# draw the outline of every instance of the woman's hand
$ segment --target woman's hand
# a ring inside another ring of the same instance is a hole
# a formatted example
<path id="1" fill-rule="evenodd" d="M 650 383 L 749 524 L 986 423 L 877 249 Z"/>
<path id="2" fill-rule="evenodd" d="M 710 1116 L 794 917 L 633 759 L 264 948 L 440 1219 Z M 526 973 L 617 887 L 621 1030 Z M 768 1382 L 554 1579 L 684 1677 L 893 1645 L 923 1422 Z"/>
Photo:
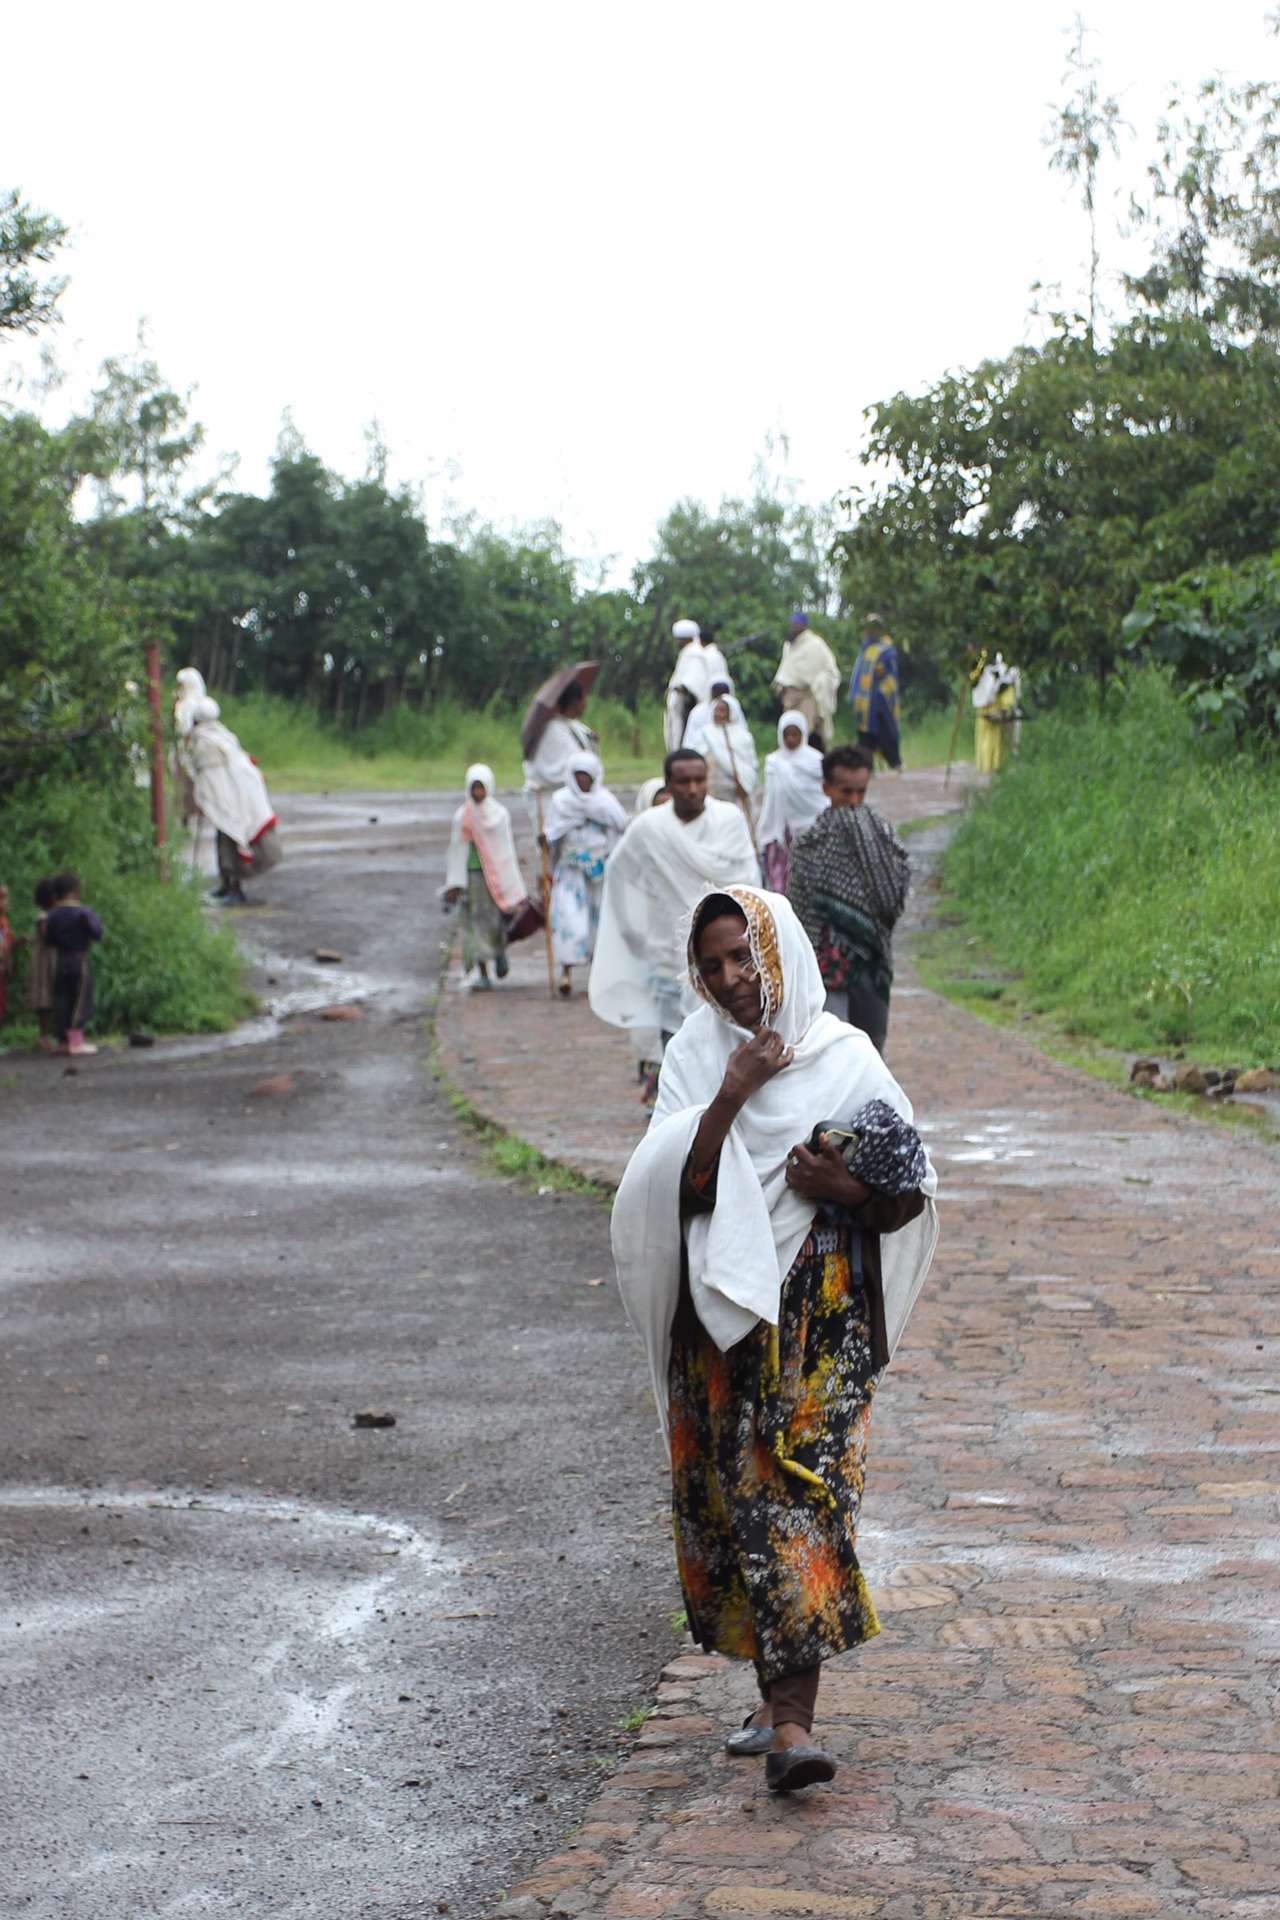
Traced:
<path id="1" fill-rule="evenodd" d="M 764 1028 L 736 1047 L 729 1058 L 722 1083 L 721 1096 L 740 1109 L 750 1096 L 789 1064 L 794 1055 L 794 1049 L 784 1044 L 779 1035 L 771 1029 Z"/>
<path id="2" fill-rule="evenodd" d="M 869 1196 L 872 1189 L 849 1173 L 839 1150 L 826 1140 L 817 1154 L 798 1143 L 788 1155 L 785 1174 L 786 1184 L 806 1199 L 841 1205 L 851 1209 L 859 1207 Z"/>
<path id="3" fill-rule="evenodd" d="M 701 1178 L 715 1163 L 734 1120 L 751 1095 L 790 1063 L 794 1050 L 783 1043 L 779 1035 L 768 1029 L 762 1029 L 749 1040 L 738 1045 L 730 1056 L 720 1089 L 702 1117 L 692 1145 L 688 1166 L 690 1176 Z"/>

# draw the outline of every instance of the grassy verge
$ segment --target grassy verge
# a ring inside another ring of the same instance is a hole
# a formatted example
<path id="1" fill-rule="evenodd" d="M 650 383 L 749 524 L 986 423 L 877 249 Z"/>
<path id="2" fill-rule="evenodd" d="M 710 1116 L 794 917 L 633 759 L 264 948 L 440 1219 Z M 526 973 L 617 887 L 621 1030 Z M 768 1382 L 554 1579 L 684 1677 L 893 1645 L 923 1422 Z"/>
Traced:
<path id="1" fill-rule="evenodd" d="M 228 924 L 211 925 L 200 904 L 199 886 L 181 870 L 164 882 L 157 871 L 146 798 L 132 789 L 116 795 L 72 782 L 49 782 L 9 797 L 0 813 L 0 877 L 11 889 L 11 929 L 15 935 L 30 934 L 35 920 L 34 887 L 39 878 L 69 869 L 81 875 L 84 902 L 100 914 L 107 935 L 91 956 L 98 1012 L 92 1028 L 99 1037 L 144 1028 L 159 1034 L 228 1030 L 255 1004 L 242 985 L 243 964 Z M 10 1015 L 1 1039 L 6 1048 L 36 1044 L 36 1019 L 22 1008 L 30 949 L 18 949 L 9 990 Z"/>
<path id="2" fill-rule="evenodd" d="M 1057 1013 L 1038 1004 L 1024 975 L 1007 967 L 981 937 L 967 932 L 965 918 L 944 908 L 934 916 L 912 943 L 912 958 L 923 985 L 995 1028 L 1015 1035 L 1057 1060 L 1144 1101 L 1237 1128 L 1270 1142 L 1280 1139 L 1280 1132 L 1270 1114 L 1240 1102 L 1222 1102 L 1180 1093 L 1160 1094 L 1130 1084 L 1131 1052 L 1104 1044 L 1074 1031 Z M 998 1041 L 993 1041 L 993 1065 L 998 1051 Z"/>
<path id="3" fill-rule="evenodd" d="M 240 697 L 219 696 L 225 719 L 264 768 L 270 786 L 277 791 L 459 789 L 467 766 L 477 761 L 492 766 L 501 787 L 519 786 L 523 777 L 518 735 L 519 715 L 439 704 L 427 713 L 403 707 L 355 734 L 323 724 L 310 708 L 272 696 L 252 694 Z M 635 716 L 618 701 L 592 700 L 587 717 L 598 734 L 610 784 L 622 787 L 639 783 L 661 768 L 664 750 L 661 706 L 654 700 L 643 702 Z M 951 729 L 951 716 L 935 711 L 903 721 L 904 757 L 909 768 L 945 761 Z M 761 757 L 777 745 L 775 721 L 752 724 Z M 847 704 L 837 716 L 837 738 L 853 737 Z"/>
<path id="4" fill-rule="evenodd" d="M 965 815 L 944 860 L 945 906 L 956 922 L 926 941 L 923 965 L 953 995 L 994 1017 L 1040 1020 L 1088 1049 L 1182 1051 L 1209 1064 L 1275 1065 L 1280 1049 L 1280 764 L 1245 753 L 1224 753 L 1192 735 L 1187 715 L 1159 675 L 1142 673 L 1106 714 L 1049 715 L 1025 730 L 1023 755 Z"/>

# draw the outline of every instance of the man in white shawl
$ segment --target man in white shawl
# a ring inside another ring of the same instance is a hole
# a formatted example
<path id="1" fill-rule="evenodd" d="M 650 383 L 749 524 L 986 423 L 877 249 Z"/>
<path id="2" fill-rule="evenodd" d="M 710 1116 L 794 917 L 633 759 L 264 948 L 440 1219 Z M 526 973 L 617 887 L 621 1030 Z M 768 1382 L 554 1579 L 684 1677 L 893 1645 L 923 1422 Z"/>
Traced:
<path id="1" fill-rule="evenodd" d="M 729 680 L 718 678 L 713 682 L 708 700 L 696 706 L 687 721 L 683 745 L 703 754 L 708 763 L 710 795 L 741 808 L 750 828 L 753 824 L 759 779 L 758 756 L 754 738 Z"/>
<path id="2" fill-rule="evenodd" d="M 778 722 L 778 748 L 766 757 L 764 791 L 757 828 L 757 835 L 766 888 L 779 894 L 787 891 L 792 841 L 814 823 L 830 803 L 824 790 L 823 755 L 807 744 L 805 715 L 795 710 L 784 711 Z"/>
<path id="3" fill-rule="evenodd" d="M 499 980 L 507 976 L 506 923 L 528 896 L 518 861 L 510 812 L 495 796 L 495 776 L 488 766 L 478 762 L 466 770 L 466 798 L 454 815 L 442 897 L 447 906 L 462 905 L 464 984 L 484 990 L 493 988 L 488 969 L 491 963 Z"/>
<path id="4" fill-rule="evenodd" d="M 563 999 L 572 995 L 572 966 L 589 964 L 595 948 L 606 862 L 628 825 L 627 816 L 617 799 L 604 784 L 602 766 L 595 754 L 583 751 L 569 757 L 566 782 L 552 799 L 545 816 L 544 835 L 554 867 L 549 918 L 553 961 L 561 968 L 556 990 Z"/>
<path id="5" fill-rule="evenodd" d="M 179 767 L 190 782 L 192 807 L 215 827 L 219 883 L 212 896 L 227 907 L 246 904 L 243 880 L 267 871 L 282 859 L 276 828 L 277 821 L 262 774 L 234 734 L 221 722 L 219 705 L 207 693 L 202 675 L 194 668 L 184 668 L 176 676 L 174 711 Z"/>
<path id="6" fill-rule="evenodd" d="M 936 1177 L 914 1127 L 911 1105 L 866 1037 L 824 1011 L 825 992 L 808 938 L 784 898 L 736 885 L 704 897 L 695 910 L 687 949 L 691 981 L 703 1002 L 668 1046 L 655 1113 L 618 1190 L 610 1232 L 626 1314 L 645 1344 L 659 1415 L 670 1446 L 677 1559 L 692 1634 L 706 1650 L 754 1661 L 763 1703 L 726 1745 L 736 1754 L 766 1753 L 766 1785 L 782 1793 L 833 1777 L 836 1765 L 811 1739 L 821 1662 L 866 1641 L 880 1629 L 855 1548 L 872 1397 L 927 1273 L 937 1240 Z"/>
<path id="7" fill-rule="evenodd" d="M 679 619 L 673 625 L 672 634 L 681 646 L 669 680 L 665 708 L 664 729 L 667 751 L 673 751 L 683 743 L 686 726 L 695 707 L 709 698 L 713 680 L 730 678 L 726 658 L 708 631 L 705 636 L 695 620 Z"/>
<path id="8" fill-rule="evenodd" d="M 841 675 L 836 657 L 826 642 L 809 626 L 807 614 L 798 610 L 791 615 L 789 637 L 785 643 L 772 689 L 783 710 L 798 710 L 804 715 L 810 737 L 817 735 L 823 748 L 831 741 Z M 819 740 L 810 738 L 813 745 L 819 745 Z"/>
<path id="9" fill-rule="evenodd" d="M 706 759 L 689 749 L 678 748 L 667 756 L 663 774 L 672 799 L 634 819 L 606 867 L 596 950 L 588 985 L 589 1004 L 598 1017 L 617 1027 L 657 1030 L 663 1043 L 681 1026 L 686 973 L 685 942 L 688 915 L 706 887 L 756 880 L 759 866 L 741 809 L 707 797 Z"/>

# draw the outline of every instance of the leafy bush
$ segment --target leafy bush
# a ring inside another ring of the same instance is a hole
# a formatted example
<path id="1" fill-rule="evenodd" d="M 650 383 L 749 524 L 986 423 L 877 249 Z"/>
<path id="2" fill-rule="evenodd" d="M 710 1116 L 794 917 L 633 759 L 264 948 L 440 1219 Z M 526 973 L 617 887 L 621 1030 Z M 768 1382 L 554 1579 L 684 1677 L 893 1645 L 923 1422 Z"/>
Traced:
<path id="1" fill-rule="evenodd" d="M 1147 668 L 1104 713 L 1058 711 L 1025 728 L 1022 756 L 971 809 L 950 847 L 945 868 L 947 883 L 970 925 L 1004 961 L 1021 971 L 1035 1003 L 1081 1035 L 1130 1048 L 1187 1043 L 1248 1065 L 1280 1056 L 1280 763 L 1269 755 L 1227 752 L 1196 736 L 1185 705 L 1159 670 Z"/>
<path id="2" fill-rule="evenodd" d="M 1224 732 L 1235 738 L 1250 732 L 1273 739 L 1280 737 L 1280 556 L 1268 556 L 1233 566 L 1224 565 L 1184 575 L 1169 585 L 1147 587 L 1123 625 L 1126 639 L 1132 644 L 1143 644 L 1153 658 L 1169 666 L 1186 689 L 1198 728 Z"/>
<path id="3" fill-rule="evenodd" d="M 114 793 L 82 784 L 43 782 L 12 791 L 0 812 L 0 878 L 11 887 L 11 927 L 16 934 L 30 931 L 35 919 L 34 888 L 38 878 L 69 868 L 81 876 L 84 900 L 102 916 L 107 936 L 93 952 L 98 1032 L 126 1032 L 140 1026 L 160 1032 L 227 1030 L 251 1005 L 240 983 L 242 966 L 229 925 L 210 927 L 201 909 L 197 884 L 181 875 L 162 883 L 157 874 L 146 797 L 134 790 Z M 28 954 L 19 951 L 9 996 L 16 1026 L 4 1028 L 4 1038 L 22 1037 L 27 1019 L 21 1009 Z"/>

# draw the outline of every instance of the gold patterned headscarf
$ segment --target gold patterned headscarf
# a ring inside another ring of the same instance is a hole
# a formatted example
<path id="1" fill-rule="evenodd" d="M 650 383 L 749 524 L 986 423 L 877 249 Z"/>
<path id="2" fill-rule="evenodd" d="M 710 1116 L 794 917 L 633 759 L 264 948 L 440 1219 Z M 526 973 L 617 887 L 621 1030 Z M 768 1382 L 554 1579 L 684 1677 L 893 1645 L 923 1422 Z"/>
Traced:
<path id="1" fill-rule="evenodd" d="M 689 977 L 695 992 L 730 1024 L 736 1024 L 729 1013 L 719 1004 L 701 976 L 697 955 L 697 940 L 714 907 L 719 914 L 727 901 L 746 919 L 748 942 L 762 994 L 762 1025 L 773 1027 L 784 1003 L 785 989 L 776 920 L 767 897 L 761 890 L 741 885 L 730 885 L 707 894 L 698 904 L 693 914 L 688 945 Z"/>

